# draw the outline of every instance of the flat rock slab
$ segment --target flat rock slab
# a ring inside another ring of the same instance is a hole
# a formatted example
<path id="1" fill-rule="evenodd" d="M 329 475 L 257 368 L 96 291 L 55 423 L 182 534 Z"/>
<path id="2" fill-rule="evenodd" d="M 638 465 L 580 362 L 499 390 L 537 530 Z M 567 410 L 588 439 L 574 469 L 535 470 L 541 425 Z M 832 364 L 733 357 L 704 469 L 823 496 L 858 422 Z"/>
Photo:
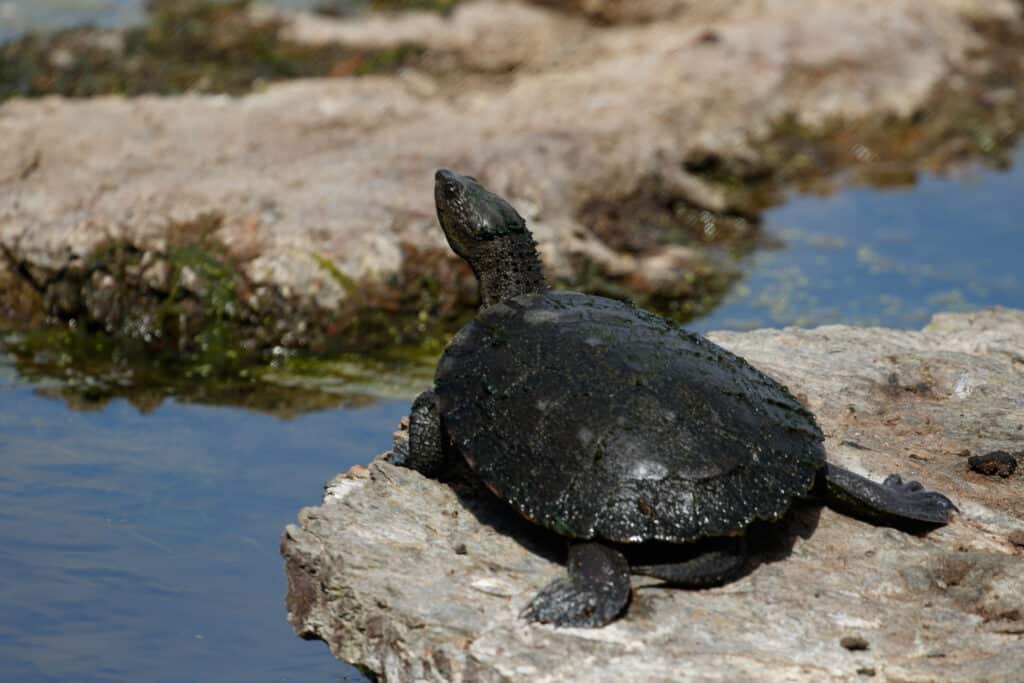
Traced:
<path id="1" fill-rule="evenodd" d="M 987 477 L 968 470 L 967 455 L 993 451 L 1024 452 L 1024 311 L 993 309 L 976 313 L 939 315 L 921 332 L 839 326 L 713 334 L 711 338 L 787 384 L 819 417 L 829 460 L 877 479 L 894 472 L 948 494 L 962 510 L 951 524 L 922 537 L 869 525 L 816 506 L 798 505 L 779 526 L 757 529 L 751 572 L 727 586 L 703 590 L 668 589 L 634 576 L 634 598 L 626 616 L 601 630 L 563 629 L 527 624 L 516 616 L 534 594 L 561 571 L 562 543 L 522 521 L 495 499 L 464 486 L 453 487 L 378 461 L 338 477 L 328 485 L 322 506 L 301 511 L 300 525 L 288 527 L 281 540 L 288 578 L 288 618 L 299 635 L 326 640 L 334 655 L 372 671 L 386 681 L 734 681 L 842 681 L 875 676 L 888 681 L 1020 681 L 1024 665 L 1024 476 Z"/>

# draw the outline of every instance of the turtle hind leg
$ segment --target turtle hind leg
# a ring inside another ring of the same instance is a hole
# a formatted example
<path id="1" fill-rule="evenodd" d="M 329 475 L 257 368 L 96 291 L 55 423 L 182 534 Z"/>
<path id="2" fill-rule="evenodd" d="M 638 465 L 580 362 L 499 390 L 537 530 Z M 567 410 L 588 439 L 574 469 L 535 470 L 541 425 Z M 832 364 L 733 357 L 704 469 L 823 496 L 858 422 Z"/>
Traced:
<path id="1" fill-rule="evenodd" d="M 538 593 L 519 616 L 530 621 L 550 624 L 563 627 L 600 627 L 610 622 L 623 612 L 629 601 L 631 588 L 629 564 L 623 555 L 611 547 L 595 542 L 584 542 L 571 544 L 567 564 L 568 576 L 556 579 Z"/>
<path id="2" fill-rule="evenodd" d="M 723 584 L 736 578 L 743 572 L 748 555 L 745 535 L 734 538 L 714 539 L 700 544 L 707 549 L 687 560 L 652 564 L 640 564 L 632 566 L 632 573 L 654 577 L 676 586 L 697 588 Z"/>
<path id="3" fill-rule="evenodd" d="M 433 391 L 429 390 L 422 393 L 413 401 L 410 411 L 408 441 L 400 447 L 396 447 L 388 461 L 392 464 L 413 469 L 428 477 L 436 477 L 451 460 L 443 445 L 442 429 L 437 395 Z"/>
<path id="4" fill-rule="evenodd" d="M 904 482 L 897 474 L 890 475 L 880 484 L 842 468 L 827 464 L 819 472 L 816 488 L 826 504 L 840 511 L 876 524 L 916 531 L 948 524 L 951 513 L 959 509 L 943 494 L 925 489 L 918 481 Z"/>

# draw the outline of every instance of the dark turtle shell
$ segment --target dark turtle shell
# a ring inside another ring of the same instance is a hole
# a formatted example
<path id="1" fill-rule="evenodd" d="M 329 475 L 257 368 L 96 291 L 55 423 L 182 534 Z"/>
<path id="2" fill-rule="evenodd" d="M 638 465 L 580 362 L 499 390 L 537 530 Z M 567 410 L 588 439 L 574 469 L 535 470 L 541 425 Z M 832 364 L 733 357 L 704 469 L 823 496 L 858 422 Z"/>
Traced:
<path id="1" fill-rule="evenodd" d="M 451 441 L 491 489 L 526 517 L 566 536 L 628 542 L 659 539 L 679 542 L 736 533 L 755 519 L 775 520 L 787 510 L 794 496 L 807 492 L 824 460 L 821 433 L 812 415 L 781 385 L 733 354 L 667 320 L 614 300 L 570 292 L 548 292 L 519 296 L 485 309 L 453 338 L 439 364 L 435 381 L 444 427 Z"/>

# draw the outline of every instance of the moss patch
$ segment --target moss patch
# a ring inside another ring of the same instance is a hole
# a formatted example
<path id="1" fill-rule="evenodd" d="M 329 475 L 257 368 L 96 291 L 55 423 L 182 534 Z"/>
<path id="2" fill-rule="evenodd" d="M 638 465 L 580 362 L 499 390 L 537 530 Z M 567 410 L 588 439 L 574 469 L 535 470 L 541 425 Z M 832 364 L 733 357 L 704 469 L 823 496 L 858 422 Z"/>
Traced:
<path id="1" fill-rule="evenodd" d="M 172 94 L 186 91 L 241 94 L 265 82 L 299 77 L 352 76 L 392 71 L 421 56 L 423 49 L 412 45 L 380 50 L 355 49 L 337 45 L 309 46 L 286 41 L 281 35 L 282 22 L 273 18 L 257 20 L 249 11 L 250 0 L 150 0 L 148 22 L 142 27 L 123 30 L 71 29 L 48 35 L 29 35 L 0 47 L 0 98 L 54 94 L 79 97 L 107 94 Z"/>
<path id="2" fill-rule="evenodd" d="M 328 407 L 362 405 L 384 398 L 409 398 L 429 385 L 442 342 L 392 348 L 380 353 L 351 353 L 322 357 L 282 352 L 267 360 L 241 355 L 234 360 L 230 372 L 189 356 L 179 357 L 172 354 L 134 355 L 120 340 L 103 333 L 86 332 L 74 326 L 45 328 L 28 332 L 0 331 L 0 351 L 7 352 L 21 376 L 37 384 L 41 392 L 63 399 L 74 409 L 95 410 L 118 398 L 127 400 L 143 412 L 151 411 L 171 396 L 177 401 L 238 406 L 288 417 Z"/>
<path id="3" fill-rule="evenodd" d="M 375 10 L 392 11 L 425 10 L 433 11 L 445 14 L 451 13 L 454 9 L 462 0 L 370 0 L 370 7 Z"/>
<path id="4" fill-rule="evenodd" d="M 339 311 L 324 311 L 248 280 L 243 265 L 217 237 L 221 216 L 210 214 L 168 228 L 168 245 L 158 250 L 113 240 L 55 273 L 25 267 L 7 250 L 3 280 L 23 293 L 36 314 L 27 318 L 0 317 L 0 346 L 12 354 L 18 371 L 81 408 L 102 405 L 112 398 L 125 397 L 145 411 L 170 396 L 189 401 L 224 403 L 288 414 L 339 404 L 361 403 L 380 397 L 410 396 L 429 385 L 435 363 L 450 335 L 471 316 L 467 305 L 476 292 L 463 286 L 469 278 L 449 254 L 410 252 L 406 269 L 394 282 L 358 287 L 323 255 L 311 257 L 350 294 Z"/>
<path id="5" fill-rule="evenodd" d="M 448 15 L 452 13 L 457 5 L 465 0 L 360 0 L 356 3 L 352 0 L 323 0 L 316 6 L 315 11 L 321 15 L 336 17 L 353 15 L 368 10 L 391 12 L 412 11 L 416 10 L 437 12 L 443 15 Z"/>

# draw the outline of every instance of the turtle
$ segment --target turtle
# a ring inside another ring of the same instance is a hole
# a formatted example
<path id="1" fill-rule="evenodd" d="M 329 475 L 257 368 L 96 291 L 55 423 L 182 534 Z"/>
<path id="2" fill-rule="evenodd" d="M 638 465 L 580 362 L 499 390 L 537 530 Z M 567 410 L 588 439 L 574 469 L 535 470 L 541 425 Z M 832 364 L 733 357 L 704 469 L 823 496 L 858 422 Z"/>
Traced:
<path id="1" fill-rule="evenodd" d="M 516 209 L 473 178 L 441 168 L 434 177 L 438 220 L 452 250 L 467 262 L 477 278 L 481 306 L 476 316 L 452 337 L 438 363 L 433 386 L 412 401 L 406 445 L 391 452 L 391 462 L 435 478 L 461 458 L 490 491 L 522 517 L 568 539 L 567 572 L 542 589 L 520 613 L 525 620 L 565 627 L 601 627 L 625 612 L 631 596 L 631 573 L 650 576 L 675 586 L 702 587 L 729 582 L 742 573 L 748 555 L 745 531 L 756 521 L 777 522 L 797 499 L 816 498 L 839 510 L 874 523 L 915 531 L 946 525 L 956 508 L 947 497 L 893 473 L 880 484 L 826 461 L 821 431 L 813 415 L 786 387 L 727 350 L 669 320 L 625 302 L 579 292 L 554 290 L 547 284 L 533 237 Z M 654 549 L 637 559 L 626 559 L 632 548 Z M 662 552 L 685 544 L 688 553 Z"/>

